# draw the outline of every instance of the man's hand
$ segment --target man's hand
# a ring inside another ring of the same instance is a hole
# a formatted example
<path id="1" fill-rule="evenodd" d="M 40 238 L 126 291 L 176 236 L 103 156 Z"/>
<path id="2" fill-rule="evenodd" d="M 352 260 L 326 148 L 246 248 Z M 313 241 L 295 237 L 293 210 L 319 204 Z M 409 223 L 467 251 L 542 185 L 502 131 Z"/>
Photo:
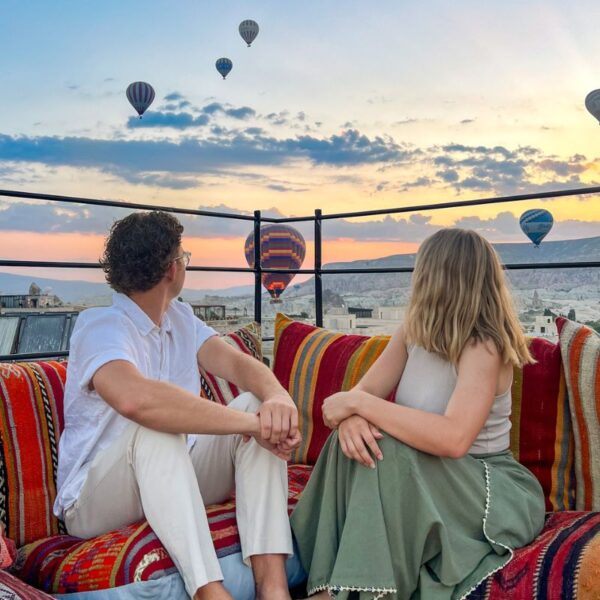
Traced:
<path id="1" fill-rule="evenodd" d="M 301 440 L 301 436 L 298 430 L 298 413 L 297 408 L 292 399 L 284 390 L 268 397 L 264 400 L 257 413 L 260 419 L 261 436 L 263 440 L 268 441 L 271 445 L 276 446 L 285 443 L 290 451 L 299 445 Z"/>
<path id="2" fill-rule="evenodd" d="M 341 422 L 350 417 L 354 414 L 354 408 L 351 401 L 352 397 L 351 392 L 338 392 L 325 399 L 322 409 L 323 419 L 326 426 L 332 429 L 337 428 Z"/>
<path id="3" fill-rule="evenodd" d="M 383 455 L 376 441 L 384 438 L 379 430 L 373 425 L 363 418 L 357 415 L 353 415 L 340 423 L 338 430 L 338 437 L 341 449 L 345 456 L 362 464 L 371 468 L 375 468 L 375 463 L 369 451 L 379 460 L 383 460 Z"/>

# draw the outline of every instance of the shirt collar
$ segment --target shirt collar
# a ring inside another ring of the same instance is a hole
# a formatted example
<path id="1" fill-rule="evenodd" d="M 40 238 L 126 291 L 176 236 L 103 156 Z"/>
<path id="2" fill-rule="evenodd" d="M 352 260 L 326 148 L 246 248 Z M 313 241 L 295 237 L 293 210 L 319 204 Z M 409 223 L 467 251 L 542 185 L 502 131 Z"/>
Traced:
<path id="1" fill-rule="evenodd" d="M 170 310 L 170 305 L 167 311 L 163 316 L 161 328 L 159 328 L 141 308 L 130 298 L 126 295 L 121 293 L 113 293 L 113 305 L 118 307 L 126 313 L 131 319 L 141 335 L 146 336 L 154 330 L 160 331 L 160 329 L 166 332 L 170 332 L 172 327 L 171 320 L 168 314 Z"/>

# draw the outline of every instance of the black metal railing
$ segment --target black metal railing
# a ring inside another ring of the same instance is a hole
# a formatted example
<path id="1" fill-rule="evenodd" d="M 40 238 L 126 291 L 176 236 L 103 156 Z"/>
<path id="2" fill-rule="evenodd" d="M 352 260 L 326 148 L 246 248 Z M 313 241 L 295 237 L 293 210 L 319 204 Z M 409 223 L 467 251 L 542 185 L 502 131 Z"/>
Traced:
<path id="1" fill-rule="evenodd" d="M 318 208 L 309 216 L 276 218 L 263 216 L 259 210 L 250 215 L 127 202 L 6 190 L 0 190 L 0 197 L 6 197 L 121 208 L 132 210 L 157 210 L 186 215 L 212 218 L 241 220 L 253 223 L 254 245 L 254 267 L 187 266 L 187 270 L 198 272 L 254 273 L 254 318 L 257 323 L 262 323 L 262 273 L 314 274 L 315 294 L 315 321 L 317 326 L 323 326 L 322 276 L 331 274 L 408 273 L 413 271 L 413 267 L 399 267 L 347 269 L 322 268 L 322 225 L 324 220 L 387 215 L 516 202 L 564 197 L 589 196 L 600 193 L 600 185 L 582 188 L 558 190 L 471 200 L 436 203 L 386 209 L 325 214 Z M 314 269 L 295 269 L 263 268 L 260 259 L 260 232 L 262 223 L 295 223 L 312 221 L 314 226 Z M 100 263 L 89 263 L 58 261 L 12 260 L 0 259 L 0 267 L 76 268 L 91 269 L 101 268 Z M 503 264 L 506 270 L 536 269 L 600 268 L 600 261 Z M 32 359 L 48 357 L 67 356 L 68 352 L 1 355 L 0 360 Z M 263 338 L 265 342 L 273 338 Z"/>

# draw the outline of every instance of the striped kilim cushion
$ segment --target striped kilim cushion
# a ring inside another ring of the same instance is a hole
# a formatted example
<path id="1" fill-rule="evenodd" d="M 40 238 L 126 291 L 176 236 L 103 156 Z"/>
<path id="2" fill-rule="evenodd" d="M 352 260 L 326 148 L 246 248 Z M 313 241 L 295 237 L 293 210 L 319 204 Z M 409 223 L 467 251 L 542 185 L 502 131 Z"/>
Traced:
<path id="1" fill-rule="evenodd" d="M 511 448 L 516 459 L 533 472 L 543 487 L 547 511 L 573 510 L 575 506 L 574 442 L 564 374 L 561 364 L 560 346 L 542 338 L 533 338 L 529 340 L 529 349 L 538 363 L 524 366 L 523 370 L 515 368 L 512 390 L 512 411 Z"/>
<path id="2" fill-rule="evenodd" d="M 144 520 L 123 528 L 89 540 L 82 540 L 66 535 L 55 536 L 39 540 L 20 549 L 16 575 L 32 585 L 51 593 L 70 593 L 104 589 L 157 578 L 176 572 L 176 567 L 155 534 Z M 218 556 L 223 557 L 240 551 L 240 542 L 235 517 L 235 502 L 231 501 L 207 508 L 212 537 Z M 289 513 L 293 509 L 308 480 L 312 467 L 304 465 L 289 465 Z"/>
<path id="3" fill-rule="evenodd" d="M 56 492 L 55 481 L 57 462 L 58 440 L 64 424 L 62 405 L 67 363 L 51 362 L 25 363 L 0 363 L 0 520 L 6 525 L 6 534 L 19 546 L 37 539 L 62 532 L 62 525 L 54 516 L 52 510 Z"/>
<path id="4" fill-rule="evenodd" d="M 600 570 L 600 513 L 580 512 L 560 512 L 549 514 L 543 531 L 530 545 L 516 551 L 511 562 L 486 580 L 472 593 L 468 596 L 468 600 L 590 600 L 600 598 L 600 583 L 598 577 Z"/>
<path id="5" fill-rule="evenodd" d="M 238 349 L 244 353 L 262 361 L 262 342 L 260 325 L 256 323 L 251 323 L 233 332 L 220 336 L 223 340 L 233 347 Z M 227 406 L 230 402 L 242 392 L 235 385 L 201 368 L 200 367 L 201 383 L 201 395 L 206 398 L 220 403 Z"/>
<path id="6" fill-rule="evenodd" d="M 322 420 L 322 404 L 325 398 L 337 392 L 347 390 L 355 385 L 383 351 L 389 340 L 389 336 L 366 336 L 342 334 L 292 320 L 283 314 L 278 314 L 275 323 L 274 362 L 273 371 L 280 382 L 288 391 L 298 406 L 299 418 L 299 428 L 303 437 L 302 445 L 293 452 L 292 463 L 314 464 L 330 432 Z"/>
<path id="7" fill-rule="evenodd" d="M 557 319 L 563 363 L 565 370 L 575 442 L 575 465 L 577 486 L 576 495 L 576 510 L 600 510 L 600 336 L 590 328 L 563 318 Z"/>
<path id="8" fill-rule="evenodd" d="M 0 600 L 52 600 L 52 597 L 41 591 L 35 589 L 20 580 L 14 576 L 5 571 L 0 571 Z"/>

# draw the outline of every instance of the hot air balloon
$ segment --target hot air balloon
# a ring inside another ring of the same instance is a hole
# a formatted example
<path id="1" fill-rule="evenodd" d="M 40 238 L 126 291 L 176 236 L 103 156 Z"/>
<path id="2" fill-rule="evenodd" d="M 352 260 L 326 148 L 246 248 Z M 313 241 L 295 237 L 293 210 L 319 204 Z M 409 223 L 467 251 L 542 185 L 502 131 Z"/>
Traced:
<path id="1" fill-rule="evenodd" d="M 293 227 L 282 224 L 269 224 L 261 227 L 261 245 L 260 252 L 261 264 L 263 268 L 298 269 L 302 264 L 305 257 L 306 245 L 303 236 Z M 295 275 L 287 273 L 262 273 L 262 284 L 272 297 L 271 303 L 281 302 L 280 297 Z M 244 248 L 246 259 L 250 267 L 254 268 L 254 232 L 251 232 L 246 239 Z"/>
<path id="2" fill-rule="evenodd" d="M 130 84 L 127 88 L 126 95 L 130 103 L 138 113 L 141 120 L 143 114 L 154 100 L 155 94 L 153 87 L 146 82 L 138 81 Z"/>
<path id="3" fill-rule="evenodd" d="M 231 60 L 227 58 L 219 58 L 216 62 L 216 68 L 218 72 L 222 75 L 223 79 L 226 79 L 226 77 L 232 69 L 233 64 Z"/>
<path id="4" fill-rule="evenodd" d="M 600 122 L 600 89 L 596 89 L 588 94 L 585 100 L 585 105 L 588 111 Z"/>
<path id="5" fill-rule="evenodd" d="M 250 47 L 252 43 L 257 36 L 259 32 L 259 28 L 258 24 L 253 20 L 245 20 L 240 23 L 239 28 L 239 32 L 244 41 L 247 43 L 248 47 Z"/>
<path id="6" fill-rule="evenodd" d="M 521 216 L 519 222 L 522 230 L 537 248 L 551 229 L 554 221 L 551 213 L 544 209 L 532 209 L 524 212 Z"/>

